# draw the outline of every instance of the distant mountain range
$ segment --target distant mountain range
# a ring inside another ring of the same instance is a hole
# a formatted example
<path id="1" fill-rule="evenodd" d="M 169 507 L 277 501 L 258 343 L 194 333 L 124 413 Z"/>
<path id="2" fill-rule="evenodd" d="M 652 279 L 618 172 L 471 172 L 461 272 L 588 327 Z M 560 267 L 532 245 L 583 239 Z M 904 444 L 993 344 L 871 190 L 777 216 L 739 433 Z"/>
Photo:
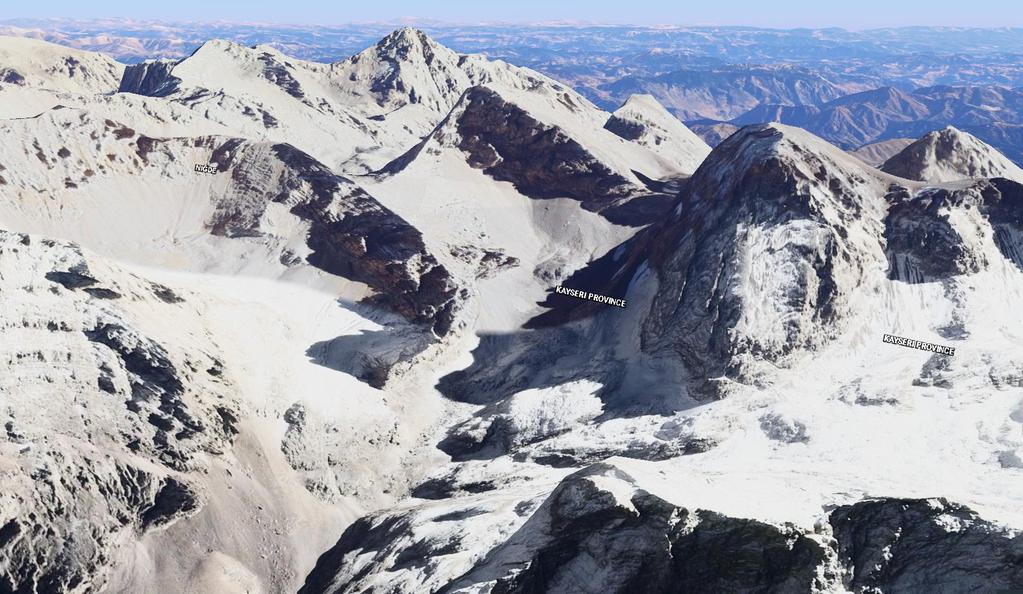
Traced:
<path id="1" fill-rule="evenodd" d="M 665 27 L 529 25 L 453 25 L 425 22 L 419 28 L 455 51 L 480 54 L 534 69 L 570 86 L 605 110 L 614 111 L 633 94 L 649 94 L 713 145 L 742 124 L 780 122 L 803 127 L 843 147 L 853 148 L 893 138 L 914 137 L 951 125 L 970 132 L 1019 162 L 1023 159 L 1020 107 L 1023 103 L 1023 29 L 924 28 L 920 27 L 851 31 L 841 29 L 783 30 L 736 27 Z M 332 26 L 303 26 L 215 23 L 161 23 L 112 19 L 83 20 L 0 20 L 0 35 L 32 37 L 76 48 L 106 53 L 122 62 L 132 63 L 154 58 L 183 58 L 211 39 L 222 39 L 246 46 L 263 45 L 293 57 L 320 62 L 338 61 L 356 53 L 392 31 L 396 23 L 372 23 Z"/>
<path id="2" fill-rule="evenodd" d="M 901 138 L 913 138 L 952 125 L 969 132 L 987 142 L 1018 163 L 1023 162 L 1023 90 L 992 86 L 934 86 L 906 92 L 893 87 L 884 87 L 847 95 L 818 104 L 788 105 L 762 103 L 740 116 L 727 121 L 701 120 L 688 122 L 699 132 L 713 136 L 720 135 L 723 123 L 726 131 L 746 125 L 765 122 L 779 122 L 804 128 L 844 148 L 851 149 L 878 142 Z"/>

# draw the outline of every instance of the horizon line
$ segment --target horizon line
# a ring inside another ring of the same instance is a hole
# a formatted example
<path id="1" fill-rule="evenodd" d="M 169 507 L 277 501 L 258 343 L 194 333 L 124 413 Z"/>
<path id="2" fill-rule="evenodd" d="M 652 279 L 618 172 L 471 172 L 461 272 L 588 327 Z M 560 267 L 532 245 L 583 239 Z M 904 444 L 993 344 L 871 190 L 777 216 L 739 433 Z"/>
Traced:
<path id="1" fill-rule="evenodd" d="M 456 27 L 546 27 L 587 28 L 591 27 L 620 28 L 625 27 L 658 30 L 679 30 L 712 28 L 745 29 L 772 31 L 821 31 L 836 30 L 848 32 L 862 32 L 913 29 L 924 29 L 950 31 L 1023 31 L 1023 25 L 979 26 L 910 24 L 867 27 L 862 28 L 834 25 L 782 27 L 766 25 L 707 23 L 678 24 L 669 22 L 653 24 L 605 21 L 569 20 L 562 19 L 530 21 L 497 20 L 459 21 L 410 16 L 376 20 L 357 20 L 327 24 L 303 22 L 213 19 L 141 18 L 113 16 L 79 17 L 17 17 L 0 20 L 0 25 L 24 28 L 17 23 L 89 23 L 112 22 L 147 24 L 203 25 L 263 26 L 268 27 L 296 27 L 324 29 L 358 26 L 407 26 L 443 28 Z"/>

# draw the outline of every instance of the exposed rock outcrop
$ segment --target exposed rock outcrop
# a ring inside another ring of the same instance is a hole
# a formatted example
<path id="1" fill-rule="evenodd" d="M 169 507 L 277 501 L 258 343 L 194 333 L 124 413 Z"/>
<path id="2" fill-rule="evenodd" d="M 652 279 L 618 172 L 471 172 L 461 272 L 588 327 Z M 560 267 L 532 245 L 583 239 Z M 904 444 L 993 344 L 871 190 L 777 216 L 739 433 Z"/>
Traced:
<path id="1" fill-rule="evenodd" d="M 840 591 L 847 588 L 855 592 L 959 592 L 990 588 L 1012 592 L 1023 584 L 1023 540 L 1014 533 L 984 520 L 969 508 L 940 499 L 870 499 L 836 508 L 811 531 L 677 506 L 642 489 L 632 477 L 610 464 L 597 464 L 568 475 L 544 497 L 523 499 L 514 506 L 516 513 L 529 515 L 516 521 L 470 498 L 446 508 L 424 507 L 356 520 L 333 548 L 322 556 L 300 592 L 304 594 L 334 594 L 353 590 L 410 592 L 428 589 L 447 593 L 484 591 L 506 593 L 573 591 L 669 593 L 757 592 L 787 594 Z M 457 578 L 441 586 L 433 572 L 454 570 L 453 565 L 470 567 Z M 503 534 L 487 534 L 487 525 Z"/>
<path id="2" fill-rule="evenodd" d="M 300 592 L 304 594 L 339 593 L 354 589 L 374 591 L 384 586 L 383 568 L 406 568 L 414 558 L 418 567 L 438 568 L 445 556 L 456 557 L 471 552 L 476 561 L 462 576 L 440 588 L 439 592 L 471 592 L 481 588 L 494 592 L 541 592 L 570 590 L 582 592 L 696 592 L 755 591 L 773 593 L 820 591 L 839 579 L 830 566 L 833 555 L 819 539 L 790 527 L 779 527 L 705 511 L 683 509 L 639 488 L 630 476 L 612 466 L 598 463 L 566 477 L 543 500 L 524 500 L 515 507 L 530 516 L 500 528 L 510 531 L 496 547 L 468 531 L 458 531 L 444 538 L 417 537 L 436 510 L 361 519 L 346 531 L 335 547 L 322 556 Z M 431 586 L 431 571 L 401 574 L 409 581 L 389 585 L 405 592 Z M 481 508 L 477 514 L 481 519 L 496 513 Z M 483 551 L 471 547 L 494 547 Z M 410 550 L 416 552 L 403 563 Z"/>
<path id="3" fill-rule="evenodd" d="M 990 237 L 1004 257 L 1023 270 L 1023 185 L 1007 179 L 979 180 L 966 187 L 926 188 L 912 195 L 905 188 L 896 188 L 887 195 L 890 206 L 885 222 L 885 232 L 890 278 L 915 283 L 948 279 L 957 275 L 972 274 L 989 268 L 991 260 L 987 246 Z"/>
<path id="4" fill-rule="evenodd" d="M 179 62 L 171 60 L 152 60 L 126 66 L 117 91 L 157 97 L 168 96 L 176 91 L 181 80 L 171 74 L 174 67 Z"/>
<path id="5" fill-rule="evenodd" d="M 568 197 L 578 200 L 589 210 L 599 210 L 635 189 L 626 178 L 610 169 L 574 140 L 556 128 L 541 123 L 517 106 L 503 99 L 496 91 L 483 87 L 475 87 L 467 92 L 463 100 L 465 108 L 458 117 L 457 128 L 460 139 L 458 147 L 468 154 L 468 162 L 498 180 L 512 182 L 521 193 L 534 198 Z"/>
<path id="6" fill-rule="evenodd" d="M 695 377 L 706 380 L 697 393 L 718 394 L 726 379 L 755 384 L 763 362 L 782 366 L 793 353 L 817 347 L 841 330 L 850 293 L 861 288 L 868 271 L 883 255 L 879 241 L 885 184 L 862 163 L 802 131 L 773 124 L 747 127 L 717 147 L 688 183 L 672 218 L 649 240 L 648 253 L 659 280 L 658 290 L 643 326 L 643 350 L 677 356 Z"/>
<path id="7" fill-rule="evenodd" d="M 207 468 L 208 456 L 226 451 L 236 434 L 236 405 L 226 384 L 212 375 L 192 371 L 206 362 L 203 353 L 188 353 L 153 339 L 135 325 L 116 301 L 87 292 L 90 287 L 112 287 L 136 299 L 164 303 L 145 284 L 130 276 L 91 269 L 83 253 L 73 245 L 0 231 L 0 290 L 4 305 L 0 329 L 10 340 L 0 346 L 0 419 L 0 478 L 5 486 L 0 495 L 0 592 L 88 592 L 102 589 L 116 550 L 128 537 L 141 535 L 199 511 L 205 499 L 191 472 Z"/>
<path id="8" fill-rule="evenodd" d="M 856 592 L 924 592 L 1015 591 L 1023 589 L 1023 537 L 982 519 L 970 508 L 939 498 L 935 499 L 876 499 L 840 507 L 831 513 L 830 518 L 842 563 L 848 572 L 847 584 Z"/>

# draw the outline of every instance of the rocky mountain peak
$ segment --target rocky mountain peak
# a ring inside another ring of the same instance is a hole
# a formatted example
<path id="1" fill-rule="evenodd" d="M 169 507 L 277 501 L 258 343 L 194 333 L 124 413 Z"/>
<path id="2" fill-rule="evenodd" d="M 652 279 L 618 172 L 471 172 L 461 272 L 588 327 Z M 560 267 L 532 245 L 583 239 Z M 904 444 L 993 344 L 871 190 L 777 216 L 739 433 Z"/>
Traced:
<path id="1" fill-rule="evenodd" d="M 783 366 L 800 351 L 817 348 L 840 329 L 848 313 L 848 297 L 862 286 L 865 269 L 884 264 L 879 242 L 884 206 L 885 181 L 858 160 L 806 132 L 776 124 L 747 126 L 714 149 L 689 182 L 671 220 L 650 240 L 651 261 L 657 271 L 658 289 L 643 327 L 643 348 L 649 352 L 673 353 L 699 378 L 721 378 L 694 387 L 696 394 L 721 395 L 720 388 L 731 380 L 758 384 L 763 361 Z"/>
<path id="2" fill-rule="evenodd" d="M 604 128 L 625 139 L 636 142 L 648 148 L 669 161 L 680 171 L 692 174 L 710 151 L 710 147 L 663 107 L 651 94 L 634 94 L 610 117 Z"/>
<path id="3" fill-rule="evenodd" d="M 889 159 L 880 167 L 883 171 L 903 178 L 934 183 L 946 182 L 972 178 L 1003 177 L 1023 182 L 1023 170 L 991 146 L 971 135 L 952 126 L 930 132 Z"/>
<path id="4" fill-rule="evenodd" d="M 472 84 L 467 74 L 461 68 L 461 57 L 451 50 L 434 42 L 421 31 L 406 27 L 397 30 L 380 40 L 376 45 L 332 66 L 335 78 L 341 86 L 358 90 L 367 88 L 378 103 L 395 108 L 410 104 L 420 104 L 435 112 L 447 112 L 462 92 Z"/>
<path id="5" fill-rule="evenodd" d="M 796 199 L 805 206 L 817 208 L 831 205 L 840 210 L 856 211 L 862 207 L 863 194 L 857 191 L 858 186 L 871 183 L 879 188 L 883 187 L 875 172 L 861 162 L 823 140 L 801 129 L 775 123 L 745 126 L 713 150 L 693 177 L 691 198 L 702 202 L 741 198 L 756 202 Z M 755 193 L 735 195 L 734 191 L 750 182 L 764 186 Z"/>
<path id="6" fill-rule="evenodd" d="M 374 47 L 379 56 L 385 55 L 397 60 L 413 60 L 419 57 L 428 62 L 433 58 L 437 49 L 442 47 L 431 39 L 421 30 L 411 27 L 404 27 L 397 29 L 380 40 Z"/>

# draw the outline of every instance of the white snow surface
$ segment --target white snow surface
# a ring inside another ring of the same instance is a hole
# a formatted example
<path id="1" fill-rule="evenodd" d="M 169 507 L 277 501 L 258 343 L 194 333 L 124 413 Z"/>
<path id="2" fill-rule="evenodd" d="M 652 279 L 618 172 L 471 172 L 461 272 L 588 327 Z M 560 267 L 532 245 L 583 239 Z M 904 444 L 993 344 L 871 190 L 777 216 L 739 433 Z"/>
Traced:
<path id="1" fill-rule="evenodd" d="M 712 150 L 704 141 L 664 108 L 651 94 L 635 94 L 630 96 L 620 108 L 613 112 L 613 116 L 622 120 L 642 127 L 642 131 L 635 142 L 646 147 L 668 162 L 666 168 L 657 178 L 665 177 L 673 173 L 682 172 L 686 174 L 692 174 Z"/>
<path id="2" fill-rule="evenodd" d="M 117 90 L 124 66 L 111 58 L 98 53 L 74 49 L 31 38 L 0 36 L 0 81 L 5 78 L 2 74 L 14 72 L 23 79 L 17 83 L 0 83 L 5 91 L 14 86 L 88 94 L 101 93 L 111 93 Z"/>
<path id="3" fill-rule="evenodd" d="M 467 288 L 470 316 L 460 333 L 431 349 L 397 380 L 379 389 L 313 360 L 312 344 L 391 330 L 354 303 L 367 294 L 366 286 L 304 266 L 286 267 L 278 260 L 283 247 L 304 257 L 306 226 L 282 207 L 268 209 L 263 237 L 226 239 L 204 232 L 211 197 L 226 181 L 191 170 L 211 155 L 185 141 L 173 159 L 141 162 L 126 143 L 99 134 L 108 121 L 155 137 L 198 137 L 216 133 L 294 143 L 340 172 L 361 173 L 378 168 L 431 134 L 468 87 L 483 83 L 545 123 L 559 128 L 628 180 L 692 172 L 707 149 L 683 126 L 645 96 L 633 98 L 615 114 L 646 122 L 652 132 L 631 143 L 603 129 L 608 116 L 571 90 L 533 72 L 474 56 L 463 58 L 405 29 L 388 40 L 412 61 L 401 64 L 404 94 L 374 92 L 367 83 L 390 75 L 379 47 L 332 65 L 304 63 L 269 49 L 212 41 L 173 69 L 183 84 L 170 98 L 107 95 L 121 68 L 105 58 L 26 40 L 0 39 L 0 64 L 11 63 L 32 85 L 22 88 L 0 83 L 0 228 L 79 243 L 94 275 L 130 296 L 107 304 L 39 280 L 50 260 L 19 255 L 0 258 L 4 341 L 0 348 L 0 396 L 5 407 L 36 414 L 26 438 L 40 444 L 48 432 L 71 444 L 104 451 L 125 421 L 110 403 L 78 409 L 73 394 L 95 394 L 93 356 L 84 338 L 18 325 L 54 311 L 75 319 L 117 314 L 167 345 L 173 360 L 216 355 L 224 365 L 224 384 L 204 380 L 193 389 L 221 393 L 239 408 L 241 435 L 225 453 L 203 452 L 197 470 L 181 473 L 203 489 L 204 509 L 151 534 L 123 536 L 107 581 L 110 592 L 295 591 L 315 561 L 355 518 L 374 510 L 408 514 L 414 536 L 461 541 L 460 549 L 430 566 L 382 572 L 365 579 L 403 592 L 438 587 L 467 571 L 501 542 L 528 551 L 531 535 L 518 533 L 528 516 L 570 469 L 513 460 L 510 455 L 454 463 L 435 447 L 448 429 L 484 408 L 447 401 L 435 388 L 440 377 L 469 366 L 480 334 L 519 333 L 551 286 L 633 234 L 566 199 L 532 200 L 468 165 L 458 149 L 431 137 L 414 162 L 394 176 L 354 176 L 367 191 L 422 232 L 428 248 Z M 519 441 L 558 450 L 608 449 L 702 437 L 715 445 L 704 452 L 655 461 L 616 456 L 608 460 L 634 477 L 642 488 L 676 504 L 813 530 L 830 508 L 866 497 L 944 497 L 971 506 L 986 519 L 1023 530 L 1023 318 L 1023 274 L 986 236 L 980 246 L 992 264 L 984 271 L 945 282 L 910 284 L 876 277 L 852 297 L 845 329 L 818 351 L 775 370 L 764 387 L 738 386 L 724 401 L 686 402 L 673 411 L 608 418 L 598 382 L 576 379 L 515 392 L 503 408 Z M 819 230 L 797 222 L 771 231 L 750 227 L 748 274 L 759 296 L 769 296 L 793 274 L 782 247 L 816 245 Z M 639 362 L 637 327 L 657 282 L 650 270 L 635 276 L 619 333 L 616 355 Z M 804 132 L 785 128 L 786 136 L 830 156 L 872 191 L 894 181 Z M 491 481 L 494 490 L 433 501 L 407 496 L 424 477 L 452 475 L 464 483 Z M 749 299 L 736 330 L 771 340 L 780 320 L 775 301 Z M 30 485 L 26 453 L 3 441 L 0 464 L 4 479 Z M 518 262 L 487 276 L 458 247 L 498 250 Z M 881 342 L 885 333 L 957 347 L 952 359 Z M 266 59 L 286 70 L 303 91 L 300 100 L 261 75 Z M 173 288 L 186 302 L 167 307 L 145 289 L 153 282 Z M 70 54 L 96 74 L 83 78 L 51 67 Z M 23 364 L 15 355 L 18 350 L 44 352 L 42 361 Z M 653 374 L 665 362 L 644 361 L 629 374 Z M 302 431 L 284 418 L 289 411 L 305 411 Z M 602 333 L 602 317 L 577 324 Z M 955 322 L 965 333 L 951 339 L 943 329 Z M 350 572 L 379 561 L 366 557 L 353 562 Z M 885 205 L 871 203 L 867 214 L 878 217 Z M 458 522 L 437 520 L 469 510 Z M 267 128 L 258 109 L 278 121 Z M 108 437 L 90 438 L 89 423 Z"/>
<path id="4" fill-rule="evenodd" d="M 952 182 L 964 179 L 1002 177 L 1023 183 L 1023 170 L 997 150 L 974 136 L 950 125 L 942 130 L 931 132 L 909 145 L 900 152 L 881 165 L 881 169 L 913 179 L 933 183 Z"/>

